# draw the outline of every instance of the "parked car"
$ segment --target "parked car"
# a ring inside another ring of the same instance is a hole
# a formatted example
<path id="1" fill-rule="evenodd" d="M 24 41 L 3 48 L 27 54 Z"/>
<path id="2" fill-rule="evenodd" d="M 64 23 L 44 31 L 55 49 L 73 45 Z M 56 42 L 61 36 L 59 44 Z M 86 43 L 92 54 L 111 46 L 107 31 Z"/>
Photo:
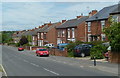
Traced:
<path id="1" fill-rule="evenodd" d="M 44 46 L 50 47 L 50 48 L 54 47 L 54 44 L 45 44 Z"/>
<path id="2" fill-rule="evenodd" d="M 62 50 L 63 52 L 64 48 L 69 44 L 67 43 L 61 43 L 57 45 L 57 49 Z"/>
<path id="3" fill-rule="evenodd" d="M 25 49 L 22 47 L 18 47 L 18 51 L 23 51 Z"/>
<path id="4" fill-rule="evenodd" d="M 49 56 L 49 51 L 45 48 L 38 48 L 36 51 L 36 56 Z"/>
<path id="5" fill-rule="evenodd" d="M 90 54 L 90 50 L 93 46 L 94 45 L 86 44 L 79 44 L 81 45 L 77 45 L 74 49 L 74 56 L 79 56 L 83 57 L 91 55 Z"/>

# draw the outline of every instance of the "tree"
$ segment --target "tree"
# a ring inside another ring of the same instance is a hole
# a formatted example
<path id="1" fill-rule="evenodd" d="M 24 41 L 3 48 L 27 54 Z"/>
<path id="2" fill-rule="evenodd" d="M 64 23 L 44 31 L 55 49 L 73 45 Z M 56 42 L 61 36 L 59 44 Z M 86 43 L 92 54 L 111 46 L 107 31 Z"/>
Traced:
<path id="1" fill-rule="evenodd" d="M 108 38 L 109 39 L 112 52 L 120 52 L 120 22 L 112 22 L 110 26 L 110 27 L 105 28 L 104 31 Z"/>
<path id="2" fill-rule="evenodd" d="M 28 43 L 28 39 L 24 36 L 23 35 L 19 42 L 21 46 L 22 45 L 27 44 Z"/>

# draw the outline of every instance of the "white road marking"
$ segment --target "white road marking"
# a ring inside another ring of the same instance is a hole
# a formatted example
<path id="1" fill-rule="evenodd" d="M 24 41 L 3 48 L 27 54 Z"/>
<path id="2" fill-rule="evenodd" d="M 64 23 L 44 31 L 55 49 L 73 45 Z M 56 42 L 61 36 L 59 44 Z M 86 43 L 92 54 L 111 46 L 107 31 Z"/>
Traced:
<path id="1" fill-rule="evenodd" d="M 3 66 L 0 64 L 1 67 L 6 77 L 8 78 L 7 75 L 7 74 Z"/>
<path id="2" fill-rule="evenodd" d="M 27 60 L 23 60 L 23 61 L 28 63 L 28 61 Z"/>
<path id="3" fill-rule="evenodd" d="M 85 66 L 80 66 L 82 68 Z"/>
<path id="4" fill-rule="evenodd" d="M 33 63 L 29 63 L 37 67 L 39 67 L 39 65 Z"/>
<path id="5" fill-rule="evenodd" d="M 45 68 L 43 69 L 45 70 L 52 73 L 56 75 L 60 75 L 57 73 L 52 71 Z"/>

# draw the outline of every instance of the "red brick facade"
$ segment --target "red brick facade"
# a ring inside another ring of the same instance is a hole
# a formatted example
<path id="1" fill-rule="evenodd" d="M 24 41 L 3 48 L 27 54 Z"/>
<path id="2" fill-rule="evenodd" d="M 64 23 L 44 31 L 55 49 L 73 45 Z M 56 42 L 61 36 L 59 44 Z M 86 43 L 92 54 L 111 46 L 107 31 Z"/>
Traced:
<path id="1" fill-rule="evenodd" d="M 98 40 L 96 41 L 100 40 L 103 41 L 107 41 L 107 38 L 103 32 L 104 27 L 107 27 L 109 26 L 109 24 L 108 20 L 98 20 L 100 21 L 96 21 L 86 22 L 86 39 L 88 42 Z M 88 29 L 88 24 L 91 23 L 90 26 L 90 31 L 88 31 L 89 27 Z M 104 26 L 103 28 L 102 23 L 100 22 L 104 21 Z"/>

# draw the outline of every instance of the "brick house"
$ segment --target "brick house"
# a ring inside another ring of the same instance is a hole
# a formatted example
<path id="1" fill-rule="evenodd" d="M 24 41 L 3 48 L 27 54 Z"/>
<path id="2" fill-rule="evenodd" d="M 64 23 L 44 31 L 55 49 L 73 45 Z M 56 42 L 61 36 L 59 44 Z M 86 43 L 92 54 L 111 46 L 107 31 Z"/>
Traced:
<path id="1" fill-rule="evenodd" d="M 117 8 L 112 12 L 110 14 L 115 21 L 120 22 L 120 2 L 118 5 L 118 8 Z"/>
<path id="2" fill-rule="evenodd" d="M 88 20 L 88 16 L 77 16 L 77 18 L 65 21 L 66 20 L 63 20 L 61 25 L 57 27 L 56 26 L 57 34 L 57 44 L 62 43 L 69 43 L 69 41 L 74 41 L 72 42 L 80 40 L 81 41 L 85 41 L 85 22 L 87 18 Z"/>
<path id="3" fill-rule="evenodd" d="M 24 30 L 22 31 L 18 31 L 13 34 L 12 38 L 14 43 L 18 43 L 19 42 L 21 38 L 24 34 L 25 33 L 28 31 Z"/>
<path id="4" fill-rule="evenodd" d="M 62 23 L 58 22 L 56 23 L 50 23 L 46 24 L 37 32 L 38 42 L 38 46 L 42 46 L 46 44 L 51 43 L 55 45 L 57 44 L 56 41 L 57 43 L 56 36 L 56 31 L 55 27 L 60 25 Z"/>
<path id="5" fill-rule="evenodd" d="M 107 41 L 107 38 L 103 32 L 103 28 L 106 26 L 109 26 L 109 19 L 110 15 L 109 14 L 115 10 L 118 6 L 119 5 L 115 5 L 111 6 L 105 7 L 94 15 L 87 19 L 86 22 L 86 39 L 88 42 L 92 41 L 96 41 L 100 40 L 103 41 Z"/>

